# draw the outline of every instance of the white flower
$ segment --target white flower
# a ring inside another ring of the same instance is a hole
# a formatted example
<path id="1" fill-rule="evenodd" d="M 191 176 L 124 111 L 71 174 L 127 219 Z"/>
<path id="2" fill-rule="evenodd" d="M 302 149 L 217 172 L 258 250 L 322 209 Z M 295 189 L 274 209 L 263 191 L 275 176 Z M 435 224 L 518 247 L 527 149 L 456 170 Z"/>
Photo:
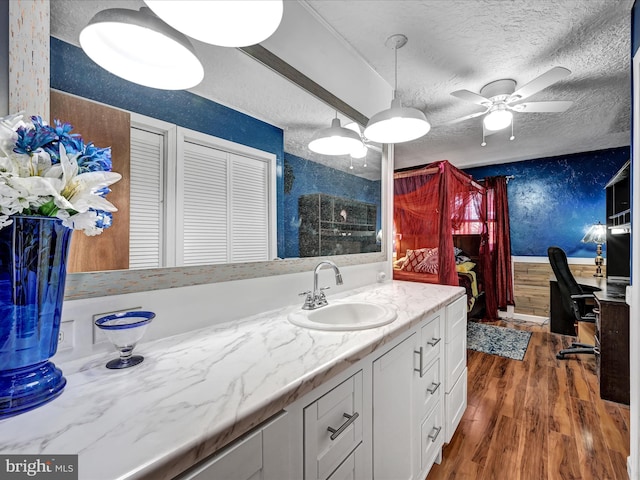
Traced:
<path id="1" fill-rule="evenodd" d="M 68 228 L 83 230 L 88 235 L 95 235 L 111 225 L 111 212 L 117 211 L 116 207 L 104 197 L 107 187 L 121 179 L 121 174 L 108 171 L 111 167 L 111 148 L 99 149 L 90 144 L 85 145 L 81 138 L 70 134 L 70 125 L 57 123 L 55 128 L 50 127 L 38 117 L 32 117 L 33 123 L 23 122 L 21 113 L 0 118 L 0 229 L 10 224 L 12 215 L 21 214 L 48 216 L 58 216 Z"/>

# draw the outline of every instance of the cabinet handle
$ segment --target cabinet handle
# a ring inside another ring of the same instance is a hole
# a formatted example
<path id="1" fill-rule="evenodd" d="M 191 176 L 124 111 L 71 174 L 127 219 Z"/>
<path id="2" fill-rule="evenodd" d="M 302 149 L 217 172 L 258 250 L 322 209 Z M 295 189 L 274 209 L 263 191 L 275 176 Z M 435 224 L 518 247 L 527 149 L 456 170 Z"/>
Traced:
<path id="1" fill-rule="evenodd" d="M 414 353 L 419 355 L 419 367 L 418 369 L 414 368 L 414 372 L 415 371 L 420 373 L 420 378 L 424 377 L 423 376 L 423 356 L 424 348 L 421 346 L 418 351 L 414 351 Z"/>
<path id="2" fill-rule="evenodd" d="M 427 392 L 429 392 L 432 396 L 437 391 L 441 384 L 441 382 L 436 383 L 434 382 L 433 381 L 431 388 L 427 388 Z"/>
<path id="3" fill-rule="evenodd" d="M 352 416 L 346 413 L 343 413 L 343 417 L 347 419 L 347 421 L 341 425 L 337 430 L 331 427 L 327 427 L 327 430 L 333 434 L 330 437 L 331 440 L 334 440 L 348 428 L 359 416 L 359 412 L 354 412 Z"/>
<path id="4" fill-rule="evenodd" d="M 437 437 L 439 434 L 442 428 L 443 427 L 434 427 L 431 434 L 428 435 L 428 438 L 432 440 L 432 442 L 435 442 Z M 435 433 L 432 432 L 436 431 L 435 432 Z"/>
<path id="5" fill-rule="evenodd" d="M 433 346 L 437 345 L 441 340 L 441 338 L 432 338 L 432 340 L 427 342 L 429 344 L 427 345 Z"/>

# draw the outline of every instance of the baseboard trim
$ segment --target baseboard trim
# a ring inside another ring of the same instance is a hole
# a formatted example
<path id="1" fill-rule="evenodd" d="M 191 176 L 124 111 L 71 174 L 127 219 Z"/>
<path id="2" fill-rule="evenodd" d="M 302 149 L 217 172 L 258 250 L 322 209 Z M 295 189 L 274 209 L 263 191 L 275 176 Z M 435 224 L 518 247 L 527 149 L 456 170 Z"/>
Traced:
<path id="1" fill-rule="evenodd" d="M 534 315 L 524 314 L 515 312 L 511 312 L 509 311 L 499 311 L 498 314 L 499 318 L 511 318 L 517 320 L 525 321 L 535 323 L 542 325 L 548 322 L 550 318 Z"/>

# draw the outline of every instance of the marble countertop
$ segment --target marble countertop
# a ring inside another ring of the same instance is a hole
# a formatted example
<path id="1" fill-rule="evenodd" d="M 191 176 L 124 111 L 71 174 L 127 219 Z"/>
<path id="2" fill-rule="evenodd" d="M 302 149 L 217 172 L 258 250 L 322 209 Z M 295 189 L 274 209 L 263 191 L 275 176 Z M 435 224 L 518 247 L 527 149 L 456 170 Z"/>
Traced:
<path id="1" fill-rule="evenodd" d="M 0 421 L 0 454 L 79 454 L 79 479 L 106 480 L 141 478 L 169 479 L 241 435 L 367 355 L 464 293 L 463 288 L 394 281 L 370 286 L 328 297 L 329 301 L 345 298 L 396 306 L 399 317 L 391 324 L 369 330 L 338 332 L 319 331 L 294 326 L 286 318 L 288 313 L 299 309 L 300 305 L 293 306 L 139 345 L 135 352 L 144 355 L 145 361 L 135 368 L 124 370 L 108 370 L 103 366 L 114 354 L 96 356 L 60 366 L 68 382 L 63 394 L 52 402 L 30 412 Z"/>

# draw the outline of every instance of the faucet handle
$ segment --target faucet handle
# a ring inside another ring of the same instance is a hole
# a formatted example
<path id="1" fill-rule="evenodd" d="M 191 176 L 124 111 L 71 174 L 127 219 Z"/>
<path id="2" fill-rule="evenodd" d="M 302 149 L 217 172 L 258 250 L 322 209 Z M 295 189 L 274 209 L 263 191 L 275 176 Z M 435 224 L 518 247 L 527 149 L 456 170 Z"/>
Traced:
<path id="1" fill-rule="evenodd" d="M 307 291 L 299 293 L 299 296 L 305 296 L 305 300 L 304 304 L 302 308 L 306 310 L 309 310 L 313 309 L 314 301 L 313 296 L 311 291 Z"/>

